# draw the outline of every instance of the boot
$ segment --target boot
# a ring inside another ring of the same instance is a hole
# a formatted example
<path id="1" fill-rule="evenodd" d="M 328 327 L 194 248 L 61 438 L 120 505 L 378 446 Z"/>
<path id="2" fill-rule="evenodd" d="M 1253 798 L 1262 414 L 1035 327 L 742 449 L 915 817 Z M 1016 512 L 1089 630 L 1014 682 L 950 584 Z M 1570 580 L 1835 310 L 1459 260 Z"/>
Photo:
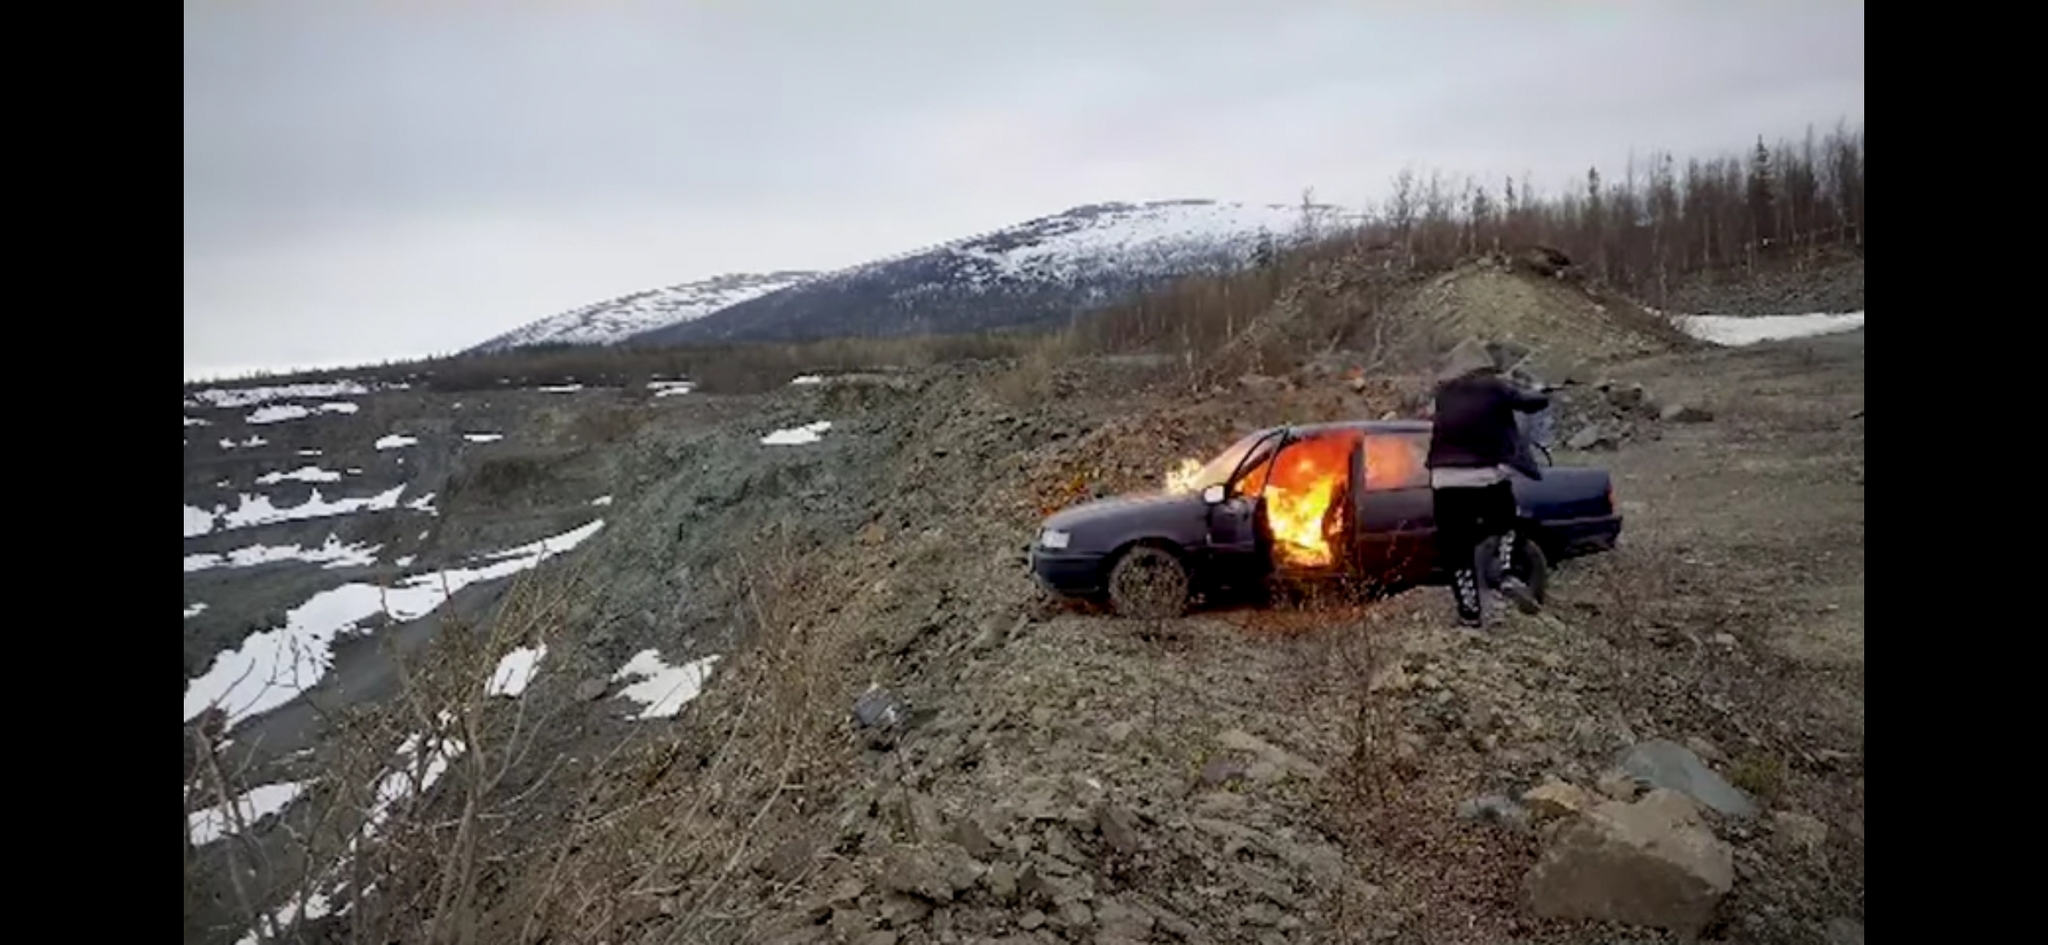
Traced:
<path id="1" fill-rule="evenodd" d="M 1459 569 L 1452 574 L 1452 588 L 1460 625 L 1476 628 L 1483 627 L 1483 613 L 1476 572 L 1469 569 Z"/>
<path id="2" fill-rule="evenodd" d="M 1524 614 L 1533 615 L 1540 612 L 1542 606 L 1526 583 L 1511 573 L 1513 551 L 1516 541 L 1514 533 L 1510 531 L 1498 540 L 1498 553 L 1493 558 L 1497 577 L 1494 582 L 1501 594 L 1516 605 Z"/>

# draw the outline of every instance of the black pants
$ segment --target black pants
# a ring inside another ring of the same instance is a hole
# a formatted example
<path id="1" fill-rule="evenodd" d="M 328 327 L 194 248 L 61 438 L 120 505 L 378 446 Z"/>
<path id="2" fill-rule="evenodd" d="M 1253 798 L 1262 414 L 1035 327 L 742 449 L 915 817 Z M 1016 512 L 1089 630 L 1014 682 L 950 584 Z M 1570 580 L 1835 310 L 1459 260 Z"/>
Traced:
<path id="1" fill-rule="evenodd" d="M 1516 515 L 1516 503 L 1510 483 L 1504 480 L 1484 487 L 1433 488 L 1435 540 L 1439 566 L 1449 574 L 1460 618 L 1473 622 L 1480 617 L 1482 579 L 1489 586 L 1496 586 L 1504 573 L 1504 561 L 1489 561 L 1485 573 L 1476 571 L 1478 551 L 1495 539 L 1504 539 L 1495 549 L 1503 559 L 1509 550 L 1505 541 L 1511 537 Z"/>

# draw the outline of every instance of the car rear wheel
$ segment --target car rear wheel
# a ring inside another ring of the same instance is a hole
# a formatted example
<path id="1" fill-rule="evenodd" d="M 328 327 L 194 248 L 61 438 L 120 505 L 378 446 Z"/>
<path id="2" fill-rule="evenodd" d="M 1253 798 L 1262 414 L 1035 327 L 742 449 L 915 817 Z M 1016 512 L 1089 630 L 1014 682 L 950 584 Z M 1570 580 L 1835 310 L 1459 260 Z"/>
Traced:
<path id="1" fill-rule="evenodd" d="M 1189 575 L 1181 559 L 1166 549 L 1148 545 L 1137 545 L 1126 551 L 1111 568 L 1107 583 L 1110 600 L 1118 615 L 1141 619 L 1159 619 L 1181 616 L 1188 606 L 1190 591 Z"/>
<path id="2" fill-rule="evenodd" d="M 1518 532 L 1508 563 L 1508 573 L 1520 579 L 1530 590 L 1538 602 L 1547 603 L 1548 564 L 1547 557 L 1541 548 L 1532 538 Z"/>

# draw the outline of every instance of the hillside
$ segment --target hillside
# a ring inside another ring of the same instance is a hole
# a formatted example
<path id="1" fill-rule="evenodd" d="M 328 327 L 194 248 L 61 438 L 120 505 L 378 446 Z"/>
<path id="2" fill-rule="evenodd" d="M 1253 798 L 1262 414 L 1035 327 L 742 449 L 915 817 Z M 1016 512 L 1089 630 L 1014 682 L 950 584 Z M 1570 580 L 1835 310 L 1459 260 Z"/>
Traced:
<path id="1" fill-rule="evenodd" d="M 186 391 L 186 942 L 201 945 L 262 941 L 943 945 L 1109 943 L 1861 942 L 1864 895 L 1861 135 L 1802 186 L 1800 158 L 1773 162 L 1788 200 L 1742 200 L 1728 161 L 1685 177 L 1686 202 L 1647 225 L 1609 203 L 1515 203 L 1512 213 L 1398 215 L 1235 274 L 1182 279 L 1044 333 L 715 346 L 526 349 Z M 1619 548 L 1553 565 L 1547 611 L 1484 635 L 1456 629 L 1441 588 L 1368 599 L 1295 592 L 1158 621 L 1123 620 L 1041 594 L 1023 557 L 1046 513 L 1097 495 L 1158 490 L 1168 471 L 1266 425 L 1423 412 L 1435 356 L 1472 331 L 1521 346 L 1557 391 L 1555 464 L 1608 469 L 1625 526 Z"/>
<path id="2" fill-rule="evenodd" d="M 1189 200 L 1139 204 L 1106 204 L 1081 207 L 991 232 L 825 274 L 783 271 L 762 275 L 732 275 L 640 293 L 550 317 L 489 340 L 468 353 L 483 353 L 541 344 L 612 344 L 628 340 L 650 344 L 950 333 L 1054 323 L 1131 297 L 1181 275 L 1239 269 L 1309 236 L 1302 207 Z M 1334 228 L 1357 222 L 1354 216 L 1330 207 L 1311 208 L 1310 226 Z"/>
<path id="3" fill-rule="evenodd" d="M 745 301 L 795 285 L 815 274 L 801 271 L 780 271 L 762 274 L 732 274 L 646 291 L 590 305 L 540 320 L 495 337 L 464 352 L 478 354 L 529 346 L 558 344 L 579 345 L 613 344 L 639 333 L 697 319 Z"/>
<path id="4" fill-rule="evenodd" d="M 1542 842 L 1497 808 L 1548 778 L 1595 791 L 1617 751 L 1657 734 L 1694 745 L 1774 812 L 1764 826 L 1719 829 L 1751 865 L 1716 921 L 1740 940 L 1775 940 L 1860 911 L 1859 703 L 1860 573 L 1856 464 L 1860 462 L 1860 360 L 1787 348 L 1721 351 L 1630 312 L 1616 298 L 1492 260 L 1402 275 L 1361 254 L 1308 269 L 1246 333 L 1300 334 L 1322 285 L 1361 306 L 1375 284 L 1386 290 L 1321 358 L 1190 396 L 1176 361 L 1091 356 L 807 379 L 765 395 L 721 396 L 673 382 L 448 392 L 367 382 L 187 395 L 187 725 L 188 765 L 188 941 L 226 944 L 249 930 L 223 868 L 232 857 L 269 863 L 253 896 L 282 923 L 347 940 L 457 940 L 434 927 L 461 913 L 495 941 L 858 941 L 1097 941 L 1612 940 L 1611 928 L 1528 919 L 1517 891 Z M 1710 423 L 1665 423 L 1653 405 L 1619 417 L 1598 387 L 1573 396 L 1561 431 L 1601 452 L 1560 449 L 1559 462 L 1613 467 L 1634 521 L 1624 550 L 1560 570 L 1555 615 L 1491 642 L 1452 634 L 1427 589 L 1366 610 L 1336 605 L 1200 614 L 1154 626 L 1047 606 L 1016 558 L 1043 510 L 1094 493 L 1150 488 L 1176 459 L 1207 454 L 1249 425 L 1401 411 L 1402 385 L 1347 383 L 1348 368 L 1382 361 L 1376 382 L 1412 376 L 1421 364 L 1351 343 L 1474 328 L 1507 333 L 1533 325 L 1557 359 L 1711 409 Z M 874 687 L 909 708 L 902 730 L 870 731 L 851 721 L 854 702 Z M 1709 494 L 1676 475 L 1699 456 L 1727 457 Z M 1802 526 L 1786 533 L 1743 530 L 1797 512 Z M 205 702 L 226 695 L 226 718 L 207 736 Z M 1827 870 L 1797 854 L 1814 825 Z M 1710 710 L 1663 696 L 1702 692 Z M 1642 587 L 1688 588 L 1644 601 Z"/>

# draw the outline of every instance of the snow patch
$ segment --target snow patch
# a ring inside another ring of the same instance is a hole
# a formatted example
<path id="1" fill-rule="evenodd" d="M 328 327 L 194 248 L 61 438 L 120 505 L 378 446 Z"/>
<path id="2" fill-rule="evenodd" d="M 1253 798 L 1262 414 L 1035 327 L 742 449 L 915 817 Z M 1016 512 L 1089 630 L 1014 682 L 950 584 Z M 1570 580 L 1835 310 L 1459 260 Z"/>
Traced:
<path id="1" fill-rule="evenodd" d="M 823 378 L 818 375 L 802 375 L 792 379 L 789 384 L 796 385 L 814 385 L 823 383 Z"/>
<path id="2" fill-rule="evenodd" d="M 336 637 L 381 612 L 400 622 L 415 620 L 433 612 L 455 593 L 472 584 L 499 579 L 532 568 L 548 558 L 572 550 L 603 527 L 602 519 L 568 532 L 486 557 L 495 562 L 482 567 L 446 569 L 404 579 L 388 588 L 366 583 L 351 583 L 319 593 L 286 613 L 285 625 L 251 635 L 239 648 L 218 654 L 207 671 L 189 683 L 185 693 L 185 721 L 189 721 L 211 706 L 220 705 L 228 714 L 229 725 L 290 701 L 322 679 L 331 661 L 331 647 Z"/>
<path id="3" fill-rule="evenodd" d="M 232 808 L 226 805 L 217 805 L 188 814 L 188 825 L 194 846 L 205 845 L 232 833 L 234 820 L 229 813 L 237 814 L 243 824 L 252 826 L 264 817 L 280 812 L 303 792 L 305 785 L 299 781 L 257 786 L 234 799 Z"/>
<path id="4" fill-rule="evenodd" d="M 503 434 L 497 433 L 466 433 L 463 438 L 468 442 L 481 443 L 495 442 L 504 438 Z"/>
<path id="5" fill-rule="evenodd" d="M 184 618 L 189 619 L 198 615 L 208 609 L 208 605 L 203 602 L 198 602 L 184 607 Z"/>
<path id="6" fill-rule="evenodd" d="M 552 393 L 571 393 L 580 391 L 584 389 L 584 385 L 580 384 L 568 384 L 564 385 L 545 386 L 536 388 L 538 391 Z"/>
<path id="7" fill-rule="evenodd" d="M 764 445 L 801 445 L 818 442 L 822 436 L 832 425 L 830 421 L 818 421 L 798 427 L 773 431 L 759 441 Z"/>
<path id="8" fill-rule="evenodd" d="M 390 449 L 407 447 L 415 445 L 419 442 L 417 438 L 400 434 L 390 434 L 375 440 L 374 448 L 381 451 Z"/>
<path id="9" fill-rule="evenodd" d="M 276 386 L 265 386 L 241 388 L 216 388 L 198 391 L 187 401 L 188 405 L 227 408 L 250 406 L 277 399 L 308 399 L 366 395 L 371 389 L 352 380 L 327 383 L 310 383 Z M 389 389 L 404 389 L 407 385 L 392 385 Z"/>
<path id="10" fill-rule="evenodd" d="M 285 561 L 297 561 L 323 564 L 327 569 L 374 565 L 380 545 L 345 544 L 337 536 L 330 534 L 322 545 L 310 548 L 297 545 L 271 546 L 258 544 L 221 553 L 203 553 L 184 556 L 184 569 L 186 573 L 217 568 L 240 568 Z"/>
<path id="11" fill-rule="evenodd" d="M 188 416 L 184 416 L 184 426 L 188 428 L 195 426 L 207 426 L 212 425 L 212 422 L 204 419 Z"/>
<path id="12" fill-rule="evenodd" d="M 518 697 L 530 682 L 537 669 L 538 662 L 546 656 L 547 648 L 544 644 L 533 648 L 518 648 L 502 657 L 487 686 L 488 694 Z"/>
<path id="13" fill-rule="evenodd" d="M 612 504 L 614 500 L 613 496 L 609 495 L 602 495 L 590 501 L 591 506 L 608 506 Z"/>
<path id="14" fill-rule="evenodd" d="M 630 677 L 639 679 L 621 691 L 621 695 L 644 706 L 637 719 L 671 718 L 699 694 L 719 656 L 714 654 L 677 666 L 669 666 L 660 659 L 658 649 L 645 649 L 636 654 L 611 677 L 614 681 Z"/>
<path id="15" fill-rule="evenodd" d="M 311 409 L 295 404 L 278 404 L 262 406 L 248 415 L 244 421 L 249 424 L 267 424 L 303 418 L 311 415 L 316 412 L 325 413 L 354 414 L 359 410 L 359 405 L 351 402 L 331 402 L 319 404 Z"/>
<path id="16" fill-rule="evenodd" d="M 339 473 L 325 470 L 315 466 L 305 466 L 288 472 L 273 472 L 257 478 L 256 483 L 260 485 L 274 485 L 287 481 L 320 482 L 338 482 L 343 476 Z"/>
<path id="17" fill-rule="evenodd" d="M 227 530 L 286 521 L 293 521 L 391 509 L 396 506 L 398 497 L 406 487 L 402 485 L 370 497 L 326 500 L 318 488 L 313 489 L 310 498 L 300 505 L 283 508 L 276 507 L 268 496 L 241 494 L 239 506 L 231 512 L 218 507 L 212 515 L 220 520 L 222 530 Z M 187 537 L 193 536 L 193 509 L 188 505 L 186 515 Z"/>
<path id="18" fill-rule="evenodd" d="M 1813 313 L 1792 315 L 1752 316 L 1673 315 L 1672 320 L 1679 329 L 1694 338 L 1725 346 L 1740 346 L 1768 341 L 1801 338 L 1857 330 L 1864 326 L 1864 311 L 1844 313 Z"/>
<path id="19" fill-rule="evenodd" d="M 238 443 L 229 439 L 220 439 L 219 444 L 222 450 L 227 450 L 241 448 L 250 448 L 267 445 L 268 441 L 261 437 L 253 434 L 244 441 Z"/>

